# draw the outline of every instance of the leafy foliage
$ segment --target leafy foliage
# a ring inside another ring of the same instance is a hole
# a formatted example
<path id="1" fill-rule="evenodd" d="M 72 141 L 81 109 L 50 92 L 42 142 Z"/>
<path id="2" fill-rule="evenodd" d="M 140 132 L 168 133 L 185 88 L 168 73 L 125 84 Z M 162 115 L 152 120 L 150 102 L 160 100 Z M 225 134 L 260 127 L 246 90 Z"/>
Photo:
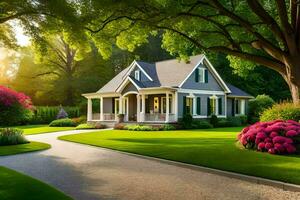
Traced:
<path id="1" fill-rule="evenodd" d="M 0 111 L 1 109 L 0 116 L 0 125 L 16 125 L 27 122 L 31 119 L 33 106 L 30 97 L 26 96 L 24 93 L 20 93 L 13 90 L 9 88 L 2 86 L 0 86 Z"/>
<path id="2" fill-rule="evenodd" d="M 0 131 L 0 146 L 9 145 L 13 145 L 29 143 L 23 135 L 23 131 L 21 129 L 11 128 L 1 128 Z"/>
<path id="3" fill-rule="evenodd" d="M 264 122 L 269 121 L 280 119 L 281 120 L 292 120 L 299 121 L 300 119 L 300 105 L 298 104 L 296 105 L 292 103 L 279 103 L 281 104 L 276 104 L 271 107 L 263 112 L 262 113 L 260 117 L 260 121 Z"/>
<path id="4" fill-rule="evenodd" d="M 58 119 L 53 121 L 48 125 L 51 127 L 76 127 L 76 125 L 72 120 L 68 118 L 63 118 L 65 119 Z"/>
<path id="5" fill-rule="evenodd" d="M 258 95 L 255 99 L 251 99 L 249 102 L 249 107 L 248 112 L 249 122 L 251 123 L 255 123 L 255 122 L 259 121 L 259 117 L 262 112 L 268 108 L 270 108 L 275 102 L 272 98 L 267 95 Z"/>

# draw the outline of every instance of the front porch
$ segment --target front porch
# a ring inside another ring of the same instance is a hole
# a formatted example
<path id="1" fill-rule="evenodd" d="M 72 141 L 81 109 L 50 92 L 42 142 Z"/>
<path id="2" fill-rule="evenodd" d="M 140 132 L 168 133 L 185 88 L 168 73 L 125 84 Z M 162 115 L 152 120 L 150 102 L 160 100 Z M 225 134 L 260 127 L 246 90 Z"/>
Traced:
<path id="1" fill-rule="evenodd" d="M 110 94 L 98 94 L 96 93 L 83 95 L 88 99 L 87 112 L 87 118 L 89 122 L 119 122 L 119 114 L 124 114 L 124 122 L 139 123 L 172 123 L 177 122 L 177 91 L 171 90 L 159 90 L 155 91 L 147 90 L 145 91 L 132 91 L 122 94 L 123 93 L 117 94 L 118 93 Z M 92 100 L 99 100 L 99 109 L 93 109 L 93 104 Z"/>

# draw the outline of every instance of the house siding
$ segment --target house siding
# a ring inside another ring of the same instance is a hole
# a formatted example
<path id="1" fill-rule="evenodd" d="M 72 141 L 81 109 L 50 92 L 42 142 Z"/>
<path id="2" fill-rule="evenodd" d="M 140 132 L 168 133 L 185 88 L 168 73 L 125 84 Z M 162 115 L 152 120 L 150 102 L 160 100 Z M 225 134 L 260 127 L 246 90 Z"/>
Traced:
<path id="1" fill-rule="evenodd" d="M 201 64 L 198 66 L 201 68 L 206 68 L 208 71 L 208 81 L 209 82 L 205 83 L 196 82 L 195 79 L 196 70 L 193 71 L 193 72 L 184 83 L 181 88 L 186 89 L 192 89 L 205 90 L 220 91 L 224 91 L 220 85 L 212 74 L 207 68 L 207 67 Z"/>
<path id="2" fill-rule="evenodd" d="M 227 98 L 227 117 L 235 116 L 233 115 L 232 114 L 232 109 L 234 109 L 236 109 L 234 108 L 236 107 L 232 107 L 232 106 L 234 99 L 235 98 Z M 245 101 L 245 115 L 249 114 L 248 113 L 249 105 L 249 99 L 243 98 L 238 98 L 240 99 L 244 99 Z M 234 110 L 234 114 L 235 112 L 235 110 Z"/>
<path id="3" fill-rule="evenodd" d="M 113 98 L 103 98 L 103 113 L 112 113 L 113 111 Z"/>
<path id="4" fill-rule="evenodd" d="M 122 95 L 128 92 L 138 92 L 137 88 L 130 82 L 131 83 L 128 83 L 122 91 L 121 93 Z"/>
<path id="5" fill-rule="evenodd" d="M 209 94 L 194 94 L 195 97 L 200 97 L 201 99 L 201 116 L 207 116 L 207 99 L 211 96 L 213 95 Z M 190 96 L 190 94 L 188 93 L 178 93 L 178 118 L 182 118 L 183 116 L 183 97 L 186 96 Z M 222 99 L 222 115 L 226 115 L 225 110 L 225 96 L 223 95 L 216 95 L 217 97 Z M 195 118 L 197 116 L 196 114 Z"/>
<path id="6" fill-rule="evenodd" d="M 151 81 L 142 71 L 139 67 L 135 65 L 134 69 L 131 71 L 130 76 L 134 78 L 135 76 L 135 71 L 138 70 L 140 71 L 140 81 L 142 82 Z"/>

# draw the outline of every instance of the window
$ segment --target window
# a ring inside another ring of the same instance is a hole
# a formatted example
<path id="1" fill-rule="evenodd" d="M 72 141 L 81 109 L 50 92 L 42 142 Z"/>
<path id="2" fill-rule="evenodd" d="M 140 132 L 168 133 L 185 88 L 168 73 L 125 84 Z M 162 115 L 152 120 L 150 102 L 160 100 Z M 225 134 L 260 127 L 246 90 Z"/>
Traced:
<path id="1" fill-rule="evenodd" d="M 186 100 L 186 108 L 185 106 L 186 110 L 186 114 L 194 115 L 193 114 L 193 98 L 187 97 Z"/>
<path id="2" fill-rule="evenodd" d="M 140 72 L 141 71 L 137 70 L 135 72 L 135 79 L 139 81 L 140 81 Z"/>
<path id="3" fill-rule="evenodd" d="M 114 113 L 117 114 L 119 113 L 119 99 L 115 99 L 114 102 Z"/>
<path id="4" fill-rule="evenodd" d="M 162 97 L 161 100 L 162 108 L 161 112 L 162 110 L 162 113 L 166 113 L 166 97 Z M 172 97 L 169 97 L 169 113 L 172 113 Z"/>
<path id="5" fill-rule="evenodd" d="M 217 97 L 218 96 L 213 95 L 213 96 L 208 97 L 207 102 L 207 114 L 208 116 L 213 115 L 221 115 L 222 113 L 222 99 Z"/>
<path id="6" fill-rule="evenodd" d="M 212 115 L 216 115 L 216 98 L 210 98 L 210 110 Z"/>
<path id="7" fill-rule="evenodd" d="M 198 82 L 203 83 L 207 83 L 208 81 L 208 72 L 206 68 L 197 68 L 195 74 L 195 81 Z"/>
<path id="8" fill-rule="evenodd" d="M 240 115 L 244 115 L 245 113 L 245 100 L 243 99 L 236 99 L 235 102 L 235 114 Z"/>

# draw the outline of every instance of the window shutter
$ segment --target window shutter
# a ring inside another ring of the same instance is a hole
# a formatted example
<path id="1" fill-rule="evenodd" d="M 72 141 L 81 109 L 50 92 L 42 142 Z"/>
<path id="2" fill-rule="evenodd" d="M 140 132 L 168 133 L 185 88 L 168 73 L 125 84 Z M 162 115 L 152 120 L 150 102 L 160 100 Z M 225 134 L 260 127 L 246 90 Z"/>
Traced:
<path id="1" fill-rule="evenodd" d="M 112 113 L 115 113 L 115 100 L 116 99 L 112 98 Z"/>
<path id="2" fill-rule="evenodd" d="M 210 116 L 211 114 L 211 108 L 210 103 L 210 99 L 208 96 L 207 101 L 207 115 Z"/>
<path id="3" fill-rule="evenodd" d="M 139 71 L 139 81 L 141 81 L 141 71 Z"/>
<path id="4" fill-rule="evenodd" d="M 221 115 L 222 115 L 222 98 L 219 98 L 218 101 L 218 114 Z"/>
<path id="5" fill-rule="evenodd" d="M 195 71 L 195 82 L 199 82 L 199 69 L 198 67 Z"/>
<path id="6" fill-rule="evenodd" d="M 201 115 L 201 98 L 199 97 L 197 97 L 197 115 Z"/>
<path id="7" fill-rule="evenodd" d="M 236 100 L 232 99 L 232 116 L 235 116 L 235 101 Z"/>
<path id="8" fill-rule="evenodd" d="M 183 96 L 183 115 L 186 115 L 186 96 Z"/>
<path id="9" fill-rule="evenodd" d="M 208 70 L 207 69 L 203 70 L 205 71 L 205 83 L 208 83 Z"/>

